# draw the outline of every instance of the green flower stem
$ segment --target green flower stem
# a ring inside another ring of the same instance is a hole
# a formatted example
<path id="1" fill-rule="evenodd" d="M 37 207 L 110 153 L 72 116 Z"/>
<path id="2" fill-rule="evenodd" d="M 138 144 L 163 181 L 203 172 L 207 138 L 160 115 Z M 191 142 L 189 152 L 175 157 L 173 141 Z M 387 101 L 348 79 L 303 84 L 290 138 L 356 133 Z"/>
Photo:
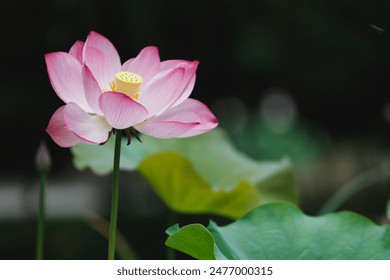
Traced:
<path id="1" fill-rule="evenodd" d="M 175 224 L 177 223 L 177 214 L 172 210 L 170 210 L 168 216 L 168 227 L 170 227 Z M 166 252 L 166 256 L 167 260 L 175 260 L 176 258 L 176 253 L 175 249 L 172 248 L 167 246 Z"/>
<path id="2" fill-rule="evenodd" d="M 43 258 L 44 246 L 45 224 L 45 215 L 46 186 L 46 172 L 40 169 L 39 174 L 40 185 L 39 194 L 39 211 L 37 232 L 36 247 L 36 259 L 38 260 L 42 260 Z"/>
<path id="3" fill-rule="evenodd" d="M 122 133 L 121 129 L 116 131 L 115 148 L 114 154 L 113 173 L 112 199 L 111 212 L 109 232 L 108 260 L 114 260 L 115 258 L 116 235 L 117 219 L 118 213 L 119 191 L 119 183 L 120 161 L 121 145 Z"/>

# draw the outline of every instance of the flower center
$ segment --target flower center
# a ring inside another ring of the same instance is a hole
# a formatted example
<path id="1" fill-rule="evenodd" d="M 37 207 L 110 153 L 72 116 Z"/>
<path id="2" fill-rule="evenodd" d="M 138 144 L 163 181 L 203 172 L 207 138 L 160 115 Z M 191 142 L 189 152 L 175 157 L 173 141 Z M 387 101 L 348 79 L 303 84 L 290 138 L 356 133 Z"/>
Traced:
<path id="1" fill-rule="evenodd" d="M 111 88 L 113 91 L 117 91 L 125 94 L 135 100 L 137 100 L 139 96 L 140 85 L 142 84 L 143 80 L 143 78 L 139 75 L 135 73 L 131 72 L 122 71 L 115 74 L 115 82 L 111 82 Z"/>

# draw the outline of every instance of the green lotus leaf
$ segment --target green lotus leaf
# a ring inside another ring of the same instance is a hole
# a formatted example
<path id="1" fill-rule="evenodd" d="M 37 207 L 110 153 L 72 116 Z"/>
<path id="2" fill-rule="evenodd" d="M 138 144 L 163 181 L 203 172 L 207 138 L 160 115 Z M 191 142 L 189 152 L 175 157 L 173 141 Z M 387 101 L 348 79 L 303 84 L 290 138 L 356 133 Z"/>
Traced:
<path id="1" fill-rule="evenodd" d="M 148 157 L 140 164 L 139 170 L 148 181 L 160 197 L 172 211 L 183 213 L 208 213 L 215 214 L 235 219 L 240 217 L 255 207 L 259 205 L 261 195 L 258 189 L 249 183 L 244 181 L 239 182 L 235 188 L 227 190 L 223 189 L 214 190 L 208 181 L 201 177 L 194 169 L 190 161 L 180 154 L 175 152 L 165 152 L 156 154 Z"/>
<path id="2" fill-rule="evenodd" d="M 255 185 L 261 194 L 261 203 L 277 200 L 285 200 L 296 203 L 298 199 L 297 189 L 292 167 L 288 159 L 283 159 L 279 161 L 265 162 L 260 162 L 252 159 L 237 150 L 228 138 L 223 130 L 217 129 L 199 136 L 182 139 L 158 139 L 142 135 L 142 143 L 133 140 L 130 146 L 126 145 L 125 138 L 122 143 L 121 156 L 121 170 L 136 170 L 141 163 L 148 157 L 160 152 L 176 152 L 186 157 L 191 164 L 194 172 L 206 182 L 213 191 L 228 191 L 239 188 L 249 188 L 243 185 Z M 112 138 L 104 145 L 91 145 L 83 143 L 77 145 L 71 149 L 74 156 L 74 165 L 81 170 L 88 168 L 100 175 L 111 173 L 112 169 L 114 142 Z M 157 176 L 164 176 L 161 172 Z"/>
<path id="3" fill-rule="evenodd" d="M 185 253 L 194 257 L 197 259 L 211 260 L 215 260 L 214 251 L 214 239 L 212 235 L 203 225 L 199 224 L 193 224 L 190 226 L 184 226 L 181 230 L 177 224 L 172 226 L 166 230 L 166 233 L 172 236 L 169 240 L 169 247 L 179 250 L 182 248 Z M 187 236 L 197 236 L 197 243 L 189 242 Z"/>
<path id="4" fill-rule="evenodd" d="M 305 260 L 332 259 L 353 260 L 390 259 L 390 225 L 379 226 L 362 216 L 349 212 L 333 213 L 317 217 L 307 216 L 295 206 L 289 203 L 269 203 L 256 208 L 240 219 L 226 226 L 219 226 L 211 221 L 207 228 L 196 225 L 188 225 L 179 229 L 177 225 L 175 231 L 168 232 L 169 236 L 167 240 L 166 245 L 188 254 L 197 259 L 232 259 Z M 211 233 L 215 243 L 205 242 L 198 245 L 198 235 L 206 236 Z M 210 250 L 214 250 L 214 255 L 210 256 Z"/>

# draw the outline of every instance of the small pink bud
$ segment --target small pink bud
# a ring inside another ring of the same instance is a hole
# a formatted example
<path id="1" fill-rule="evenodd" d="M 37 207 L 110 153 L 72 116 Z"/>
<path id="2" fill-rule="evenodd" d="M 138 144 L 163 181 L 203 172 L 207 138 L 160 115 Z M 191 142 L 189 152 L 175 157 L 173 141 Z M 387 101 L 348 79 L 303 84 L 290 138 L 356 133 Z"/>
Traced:
<path id="1" fill-rule="evenodd" d="M 51 166 L 51 159 L 50 154 L 46 145 L 45 142 L 42 141 L 40 144 L 36 154 L 35 159 L 36 168 L 41 172 L 48 172 Z"/>

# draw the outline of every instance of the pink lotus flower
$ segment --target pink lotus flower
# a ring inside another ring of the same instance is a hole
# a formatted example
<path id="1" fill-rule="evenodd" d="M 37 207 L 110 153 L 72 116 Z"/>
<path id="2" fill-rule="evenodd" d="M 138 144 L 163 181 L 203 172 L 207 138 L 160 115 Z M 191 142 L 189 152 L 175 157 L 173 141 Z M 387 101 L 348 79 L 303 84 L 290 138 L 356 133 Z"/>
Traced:
<path id="1" fill-rule="evenodd" d="M 91 32 L 88 36 L 86 42 L 77 41 L 71 48 L 69 52 L 55 52 L 46 54 L 45 58 L 50 81 L 56 93 L 66 104 L 55 111 L 46 130 L 58 145 L 64 147 L 70 147 L 82 141 L 92 144 L 103 143 L 107 141 L 113 129 L 123 129 L 128 132 L 135 130 L 158 138 L 190 137 L 206 132 L 216 127 L 218 122 L 206 105 L 194 99 L 189 98 L 194 86 L 198 61 L 174 60 L 160 61 L 157 47 L 151 46 L 145 48 L 134 58 L 128 60 L 122 66 L 118 54 L 115 48 L 107 38 L 95 32 Z"/>

